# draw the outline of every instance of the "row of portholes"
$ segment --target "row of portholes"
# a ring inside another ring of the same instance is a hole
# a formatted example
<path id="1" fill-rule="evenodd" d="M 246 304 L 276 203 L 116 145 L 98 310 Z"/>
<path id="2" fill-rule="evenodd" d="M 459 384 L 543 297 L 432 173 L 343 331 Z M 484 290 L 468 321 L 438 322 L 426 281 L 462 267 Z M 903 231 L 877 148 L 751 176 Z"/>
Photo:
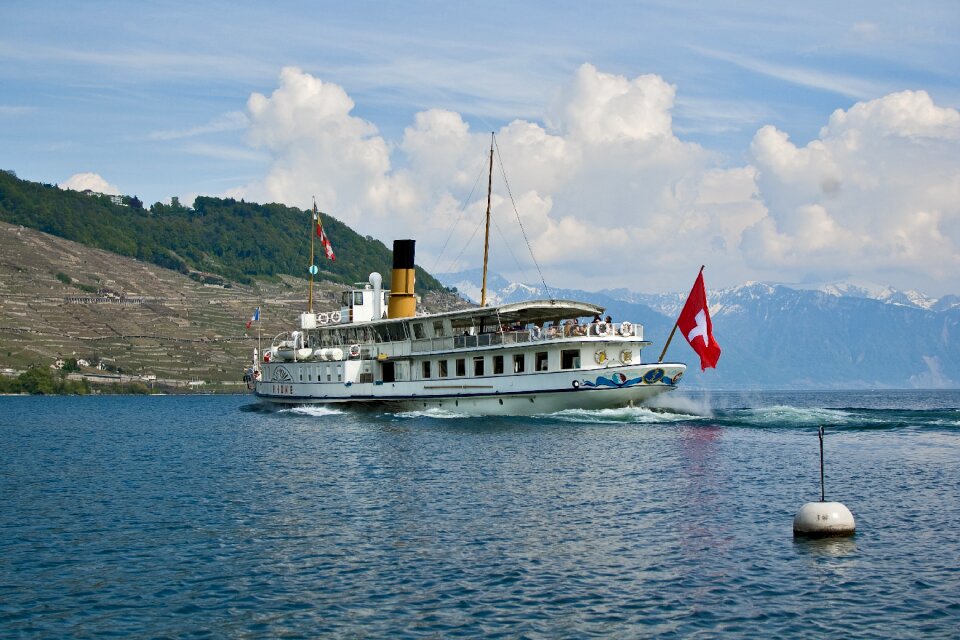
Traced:
<path id="1" fill-rule="evenodd" d="M 528 397 L 529 403 L 535 403 L 535 399 L 532 397 Z M 498 398 L 499 404 L 502 406 L 504 402 L 503 398 Z M 455 400 L 455 407 L 459 407 L 459 400 Z M 428 408 L 429 403 L 425 402 L 423 404 L 424 408 Z M 443 403 L 441 402 L 437 405 L 442 407 Z"/>

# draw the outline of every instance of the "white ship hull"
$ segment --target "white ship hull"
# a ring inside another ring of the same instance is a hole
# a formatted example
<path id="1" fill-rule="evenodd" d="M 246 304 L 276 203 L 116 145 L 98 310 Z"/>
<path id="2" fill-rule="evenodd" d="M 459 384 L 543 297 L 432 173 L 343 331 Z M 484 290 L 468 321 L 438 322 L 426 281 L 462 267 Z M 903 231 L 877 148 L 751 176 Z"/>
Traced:
<path id="1" fill-rule="evenodd" d="M 643 405 L 658 395 L 675 389 L 685 366 L 681 364 L 651 365 L 611 367 L 607 369 L 536 375 L 534 380 L 501 380 L 473 379 L 468 381 L 428 384 L 419 382 L 365 383 L 336 386 L 325 382 L 300 383 L 261 382 L 255 387 L 260 400 L 288 405 L 321 404 L 340 406 L 367 406 L 392 412 L 436 409 L 460 413 L 483 415 L 525 415 L 544 414 L 573 409 L 594 410 Z M 644 382 L 644 375 L 653 380 L 659 370 L 664 372 L 658 381 L 650 383 Z"/>

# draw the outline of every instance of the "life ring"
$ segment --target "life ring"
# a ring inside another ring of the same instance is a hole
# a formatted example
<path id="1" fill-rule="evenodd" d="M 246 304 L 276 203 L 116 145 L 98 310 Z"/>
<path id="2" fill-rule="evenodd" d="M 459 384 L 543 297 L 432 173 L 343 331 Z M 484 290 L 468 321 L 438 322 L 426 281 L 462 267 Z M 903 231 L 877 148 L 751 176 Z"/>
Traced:
<path id="1" fill-rule="evenodd" d="M 341 313 L 340 311 L 333 311 L 330 315 L 330 322 L 335 323 L 340 323 L 342 318 Z"/>
<path id="2" fill-rule="evenodd" d="M 632 324 L 628 321 L 623 321 L 620 326 L 620 334 L 623 336 L 629 336 L 633 335 L 633 328 Z"/>
<path id="3" fill-rule="evenodd" d="M 323 312 L 317 315 L 317 319 L 320 325 L 326 325 L 329 321 L 329 317 L 327 313 Z"/>
<path id="4" fill-rule="evenodd" d="M 630 364 L 632 361 L 632 350 L 623 350 L 620 354 L 620 359 L 623 364 Z"/>
<path id="5" fill-rule="evenodd" d="M 608 330 L 608 326 L 606 322 L 600 322 L 596 324 L 596 331 L 598 336 L 603 336 L 607 335 Z"/>
<path id="6" fill-rule="evenodd" d="M 361 353 L 361 349 L 359 344 L 354 344 L 350 346 L 349 351 L 350 357 L 359 357 Z"/>
<path id="7" fill-rule="evenodd" d="M 263 354 L 263 361 L 266 362 L 270 362 L 271 357 L 271 353 L 272 352 L 268 351 Z"/>
<path id="8" fill-rule="evenodd" d="M 597 364 L 602 364 L 606 361 L 607 357 L 605 351 L 601 349 L 596 351 L 594 358 Z"/>
<path id="9" fill-rule="evenodd" d="M 534 325 L 530 330 L 530 336 L 532 340 L 537 340 L 541 339 L 542 335 L 543 335 L 541 327 Z"/>

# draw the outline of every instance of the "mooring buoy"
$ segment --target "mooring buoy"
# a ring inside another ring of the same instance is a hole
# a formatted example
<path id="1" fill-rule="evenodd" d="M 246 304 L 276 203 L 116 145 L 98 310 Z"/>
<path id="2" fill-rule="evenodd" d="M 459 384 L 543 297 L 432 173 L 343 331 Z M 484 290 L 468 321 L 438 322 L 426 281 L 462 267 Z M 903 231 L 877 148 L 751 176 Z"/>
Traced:
<path id="1" fill-rule="evenodd" d="M 821 498 L 819 502 L 811 502 L 804 504 L 794 518 L 793 529 L 795 537 L 819 538 L 826 537 L 840 537 L 854 535 L 856 528 L 854 517 L 847 507 L 840 502 L 825 502 L 823 440 L 824 436 L 824 427 L 819 426 Z"/>

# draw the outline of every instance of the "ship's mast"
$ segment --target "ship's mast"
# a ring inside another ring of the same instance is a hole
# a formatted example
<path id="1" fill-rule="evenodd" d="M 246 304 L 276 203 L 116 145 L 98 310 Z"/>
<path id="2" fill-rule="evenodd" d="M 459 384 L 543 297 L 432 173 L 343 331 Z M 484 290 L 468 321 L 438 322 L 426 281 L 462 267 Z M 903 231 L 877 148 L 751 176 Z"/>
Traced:
<path id="1" fill-rule="evenodd" d="M 481 307 L 486 306 L 486 291 L 489 245 L 490 218 L 491 208 L 492 177 L 494 146 L 494 134 L 492 131 L 491 138 L 490 159 L 488 181 L 488 193 L 486 215 L 486 221 L 483 268 L 482 280 L 481 303 Z"/>
<path id="2" fill-rule="evenodd" d="M 312 223 L 310 229 L 310 250 L 309 271 L 310 275 L 309 282 L 308 305 L 307 313 L 313 313 L 313 308 L 312 304 L 314 285 L 314 275 L 317 269 L 314 263 L 314 239 L 318 216 L 318 212 L 315 199 L 314 199 L 311 219 Z"/>

